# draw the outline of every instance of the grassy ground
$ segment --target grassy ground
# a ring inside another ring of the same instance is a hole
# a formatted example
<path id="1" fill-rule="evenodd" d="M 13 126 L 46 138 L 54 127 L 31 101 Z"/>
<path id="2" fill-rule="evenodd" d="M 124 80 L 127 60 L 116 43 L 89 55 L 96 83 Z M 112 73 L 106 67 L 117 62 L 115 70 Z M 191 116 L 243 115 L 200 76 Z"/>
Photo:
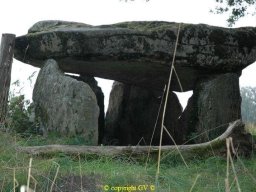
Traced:
<path id="1" fill-rule="evenodd" d="M 170 155 L 163 159 L 161 165 L 159 178 L 157 184 L 155 181 L 157 162 L 154 157 L 150 158 L 149 163 L 145 167 L 145 156 L 135 157 L 120 156 L 116 157 L 82 156 L 83 155 L 69 156 L 62 153 L 46 156 L 35 156 L 31 157 L 26 154 L 16 152 L 15 146 L 20 145 L 40 145 L 52 143 L 71 144 L 79 144 L 84 141 L 80 138 L 58 139 L 58 137 L 51 135 L 46 139 L 40 136 L 35 136 L 23 138 L 16 135 L 0 132 L 0 191 L 6 192 L 13 191 L 14 187 L 22 185 L 27 184 L 30 158 L 32 158 L 32 167 L 30 177 L 30 184 L 31 188 L 36 188 L 36 192 L 61 191 L 88 191 L 92 192 L 103 191 L 134 191 L 185 192 L 187 191 L 208 192 L 225 191 L 226 166 L 227 162 L 225 157 L 211 157 L 203 158 L 197 157 L 186 159 L 188 164 L 188 168 L 184 165 L 178 156 Z M 242 192 L 251 192 L 256 191 L 256 155 L 248 159 L 239 159 L 235 160 L 235 169 Z M 231 191 L 238 191 L 233 171 L 230 169 L 229 182 L 230 180 Z"/>

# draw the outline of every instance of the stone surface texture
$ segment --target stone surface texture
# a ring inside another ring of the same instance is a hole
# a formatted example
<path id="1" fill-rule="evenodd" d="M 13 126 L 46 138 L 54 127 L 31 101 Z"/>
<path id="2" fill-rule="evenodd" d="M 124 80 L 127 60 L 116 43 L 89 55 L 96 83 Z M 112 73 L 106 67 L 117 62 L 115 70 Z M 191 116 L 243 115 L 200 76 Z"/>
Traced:
<path id="1" fill-rule="evenodd" d="M 16 38 L 15 58 L 35 66 L 42 66 L 43 61 L 49 58 L 54 58 L 60 65 L 62 71 L 83 74 L 116 80 L 128 84 L 132 84 L 162 90 L 166 83 L 174 50 L 175 42 L 177 37 L 178 23 L 149 21 L 145 22 L 129 22 L 100 26 L 92 26 L 80 23 L 57 21 L 42 21 L 37 23 L 30 29 L 28 34 Z M 251 64 L 256 60 L 256 28 L 252 27 L 234 28 L 225 28 L 217 27 L 201 24 L 184 24 L 181 25 L 179 42 L 177 50 L 175 64 L 177 73 L 183 86 L 183 90 L 192 90 L 198 78 L 207 74 L 235 72 L 239 71 Z M 176 78 L 173 78 L 171 89 L 180 91 Z"/>
<path id="2" fill-rule="evenodd" d="M 154 135 L 151 145 L 158 145 L 160 136 L 161 124 L 161 114 L 157 122 L 158 113 L 162 114 L 163 109 L 160 109 L 161 99 L 162 94 L 158 91 L 154 91 L 135 86 L 127 85 L 118 82 L 114 82 L 109 101 L 109 106 L 106 117 L 105 140 L 106 144 L 127 145 L 150 145 L 151 139 L 154 131 Z M 181 114 L 182 108 L 175 94 L 171 92 L 170 93 L 167 106 L 166 117 L 164 124 L 168 130 L 174 138 L 178 138 L 177 135 L 178 134 L 177 125 L 178 118 Z M 164 131 L 163 138 L 163 144 L 173 144 L 173 143 L 169 136 Z M 156 123 L 155 133 L 154 130 L 153 132 Z"/>
<path id="3" fill-rule="evenodd" d="M 89 85 L 90 87 L 93 91 L 96 96 L 98 105 L 100 110 L 98 122 L 99 135 L 99 139 L 98 140 L 100 144 L 102 142 L 105 125 L 105 112 L 104 107 L 105 109 L 104 102 L 104 93 L 103 93 L 101 88 L 98 86 L 98 82 L 96 81 L 94 77 L 85 75 L 76 76 L 72 76 L 68 75 L 71 77 L 79 81 L 82 81 Z"/>
<path id="4" fill-rule="evenodd" d="M 60 70 L 55 61 L 49 60 L 42 70 L 37 81 L 33 96 L 44 127 L 48 130 L 57 130 L 63 133 L 77 134 L 82 133 L 95 144 L 98 139 L 105 144 L 124 145 L 149 144 L 156 123 L 155 136 L 152 141 L 153 145 L 159 145 L 159 138 L 161 117 L 156 121 L 159 110 L 161 115 L 163 110 L 160 105 L 164 88 L 167 83 L 169 77 L 179 25 L 178 23 L 153 21 L 137 22 L 127 22 L 110 25 L 94 26 L 80 23 L 61 21 L 42 21 L 37 23 L 29 29 L 28 34 L 16 38 L 14 54 L 16 59 L 34 66 L 42 67 L 47 59 L 53 58 L 58 62 Z M 241 118 L 239 80 L 242 70 L 256 60 L 256 27 L 228 28 L 216 27 L 203 24 L 189 24 L 181 23 L 177 49 L 175 57 L 175 72 L 172 76 L 165 120 L 164 124 L 177 144 L 182 144 L 192 138 L 195 143 L 205 142 L 218 136 L 226 130 L 228 123 Z M 104 131 L 104 110 L 103 95 L 93 77 L 100 77 L 115 80 L 110 96 L 109 105 L 106 117 Z M 187 91 L 193 90 L 193 95 L 189 100 L 187 107 L 183 112 L 177 97 L 172 91 Z M 79 78 L 90 85 L 93 91 L 84 83 L 64 76 L 63 72 L 82 74 Z M 164 131 L 163 144 L 174 144 Z M 99 138 L 98 135 L 98 125 L 99 121 Z"/>
<path id="5" fill-rule="evenodd" d="M 88 145 L 98 145 L 98 122 L 99 110 L 95 94 L 89 86 L 85 83 L 66 76 L 64 74 L 59 68 L 57 62 L 52 59 L 46 61 L 37 78 L 33 93 L 33 98 L 36 118 L 39 122 L 45 134 L 49 132 L 57 132 L 62 135 L 75 136 L 82 136 L 87 141 Z"/>
<path id="6" fill-rule="evenodd" d="M 205 142 L 211 140 L 222 134 L 227 128 L 229 123 L 233 121 L 241 118 L 241 99 L 239 85 L 239 75 L 232 73 L 228 73 L 226 74 L 222 74 L 202 79 L 198 82 L 194 91 L 193 96 L 189 99 L 188 104 L 180 119 L 180 129 L 184 131 L 184 135 L 190 136 L 201 135 L 195 139 L 196 143 Z"/>

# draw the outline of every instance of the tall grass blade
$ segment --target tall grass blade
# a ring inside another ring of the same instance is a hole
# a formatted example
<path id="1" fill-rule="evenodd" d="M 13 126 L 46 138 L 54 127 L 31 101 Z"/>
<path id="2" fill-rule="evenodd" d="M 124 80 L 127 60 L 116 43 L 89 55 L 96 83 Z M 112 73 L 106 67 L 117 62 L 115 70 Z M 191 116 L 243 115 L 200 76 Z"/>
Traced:
<path id="1" fill-rule="evenodd" d="M 170 73 L 167 86 L 165 97 L 163 109 L 162 119 L 161 126 L 160 138 L 159 145 L 158 160 L 156 176 L 156 181 L 158 181 L 158 177 L 160 172 L 160 167 L 161 151 L 162 143 L 163 131 L 166 109 L 169 93 L 171 81 L 172 76 L 173 72 L 176 53 L 179 37 L 181 25 L 181 23 L 179 23 L 177 35 L 174 51 L 173 56 L 173 60 L 172 60 Z"/>
<path id="2" fill-rule="evenodd" d="M 198 179 L 200 176 L 199 174 L 198 174 L 189 192 L 192 192 L 196 184 Z"/>

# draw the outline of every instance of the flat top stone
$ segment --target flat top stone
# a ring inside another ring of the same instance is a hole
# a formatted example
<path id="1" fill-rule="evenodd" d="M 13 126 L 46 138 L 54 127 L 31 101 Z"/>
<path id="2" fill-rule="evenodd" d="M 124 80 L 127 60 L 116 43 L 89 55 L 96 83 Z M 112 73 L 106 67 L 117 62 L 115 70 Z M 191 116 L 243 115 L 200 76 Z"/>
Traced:
<path id="1" fill-rule="evenodd" d="M 169 72 L 174 50 L 177 34 L 179 24 L 172 22 L 160 22 L 156 21 L 148 22 L 127 22 L 110 25 L 94 26 L 80 23 L 61 21 L 40 21 L 30 28 L 28 34 L 16 38 L 15 58 L 19 60 L 37 67 L 41 67 L 44 60 L 52 58 L 58 61 L 62 70 L 69 72 L 81 74 L 81 73 L 104 78 L 111 79 L 126 83 L 162 89 L 166 83 Z M 251 27 L 235 28 L 224 28 L 211 26 L 203 24 L 182 24 L 175 59 L 175 64 L 176 70 L 184 90 L 188 90 L 193 89 L 195 81 L 202 76 L 214 73 L 241 72 L 242 69 L 251 64 L 256 60 L 256 28 Z M 177 79 L 173 78 L 171 90 L 180 90 Z"/>
<path id="2" fill-rule="evenodd" d="M 89 27 L 92 25 L 83 24 L 85 23 L 71 22 L 66 21 L 52 20 L 40 21 L 33 25 L 28 31 L 28 33 L 33 33 L 45 31 L 49 31 L 49 30 L 53 31 L 54 29 L 58 29 L 72 27 L 77 27 L 75 28 L 84 27 Z"/>

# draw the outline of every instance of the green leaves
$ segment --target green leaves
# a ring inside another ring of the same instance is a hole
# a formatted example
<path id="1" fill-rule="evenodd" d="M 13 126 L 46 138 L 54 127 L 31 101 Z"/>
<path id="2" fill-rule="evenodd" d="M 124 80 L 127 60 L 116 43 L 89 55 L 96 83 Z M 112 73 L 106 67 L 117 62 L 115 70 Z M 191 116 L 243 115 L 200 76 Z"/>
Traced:
<path id="1" fill-rule="evenodd" d="M 218 4 L 218 6 L 216 6 L 214 11 L 210 11 L 216 14 L 230 13 L 229 14 L 229 16 L 227 20 L 228 24 L 229 27 L 233 26 L 238 20 L 246 15 L 253 15 L 256 13 L 256 9 L 251 10 L 247 8 L 250 7 L 254 5 L 256 5 L 256 0 L 224 0 L 226 1 L 220 0 L 215 0 Z"/>
<path id="2" fill-rule="evenodd" d="M 20 96 L 15 96 L 10 99 L 8 107 L 7 118 L 7 123 L 6 127 L 7 127 L 11 128 L 9 129 L 18 133 L 22 133 L 23 134 L 31 131 L 30 129 L 32 128 L 33 124 L 34 123 L 30 122 L 29 117 L 30 116 L 29 111 L 25 106 L 26 106 L 30 103 L 29 102 L 28 100 L 25 100 L 24 95 L 18 95 Z"/>

